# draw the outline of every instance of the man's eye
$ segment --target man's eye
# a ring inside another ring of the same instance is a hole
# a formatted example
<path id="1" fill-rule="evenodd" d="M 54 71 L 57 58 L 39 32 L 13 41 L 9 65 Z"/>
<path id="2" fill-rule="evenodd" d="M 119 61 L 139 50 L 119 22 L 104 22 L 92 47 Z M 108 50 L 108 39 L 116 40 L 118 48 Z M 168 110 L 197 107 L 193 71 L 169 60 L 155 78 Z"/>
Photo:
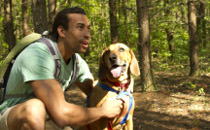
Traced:
<path id="1" fill-rule="evenodd" d="M 79 26 L 79 29 L 83 29 L 85 27 L 83 26 Z"/>

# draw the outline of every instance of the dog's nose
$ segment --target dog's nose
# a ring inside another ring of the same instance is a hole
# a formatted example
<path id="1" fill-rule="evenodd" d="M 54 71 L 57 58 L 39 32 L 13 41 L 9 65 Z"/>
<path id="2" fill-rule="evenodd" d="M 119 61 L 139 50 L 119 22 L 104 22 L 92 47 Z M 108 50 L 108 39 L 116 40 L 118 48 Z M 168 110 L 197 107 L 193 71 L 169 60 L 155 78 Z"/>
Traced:
<path id="1" fill-rule="evenodd" d="M 111 60 L 109 61 L 115 62 L 117 59 L 117 55 L 116 54 L 112 54 L 109 59 Z"/>

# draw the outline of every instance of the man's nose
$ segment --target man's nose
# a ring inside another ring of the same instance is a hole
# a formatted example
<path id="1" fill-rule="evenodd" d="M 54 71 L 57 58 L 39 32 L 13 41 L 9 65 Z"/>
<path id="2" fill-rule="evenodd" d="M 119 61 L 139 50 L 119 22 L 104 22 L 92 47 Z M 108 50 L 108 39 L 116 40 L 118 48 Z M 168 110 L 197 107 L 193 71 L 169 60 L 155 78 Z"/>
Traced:
<path id="1" fill-rule="evenodd" d="M 84 33 L 84 37 L 87 39 L 90 39 L 91 35 L 90 34 L 90 30 L 88 29 L 86 29 Z"/>

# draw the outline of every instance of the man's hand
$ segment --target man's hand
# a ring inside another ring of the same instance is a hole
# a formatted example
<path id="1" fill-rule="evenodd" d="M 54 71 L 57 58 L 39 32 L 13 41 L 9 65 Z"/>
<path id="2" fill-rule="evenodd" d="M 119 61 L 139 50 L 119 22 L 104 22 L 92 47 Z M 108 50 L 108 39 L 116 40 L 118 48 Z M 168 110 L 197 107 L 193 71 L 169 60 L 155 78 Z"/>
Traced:
<path id="1" fill-rule="evenodd" d="M 102 104 L 101 108 L 102 107 L 105 117 L 109 118 L 113 118 L 120 115 L 121 111 L 123 107 L 123 102 L 121 100 L 114 98 L 109 98 Z"/>

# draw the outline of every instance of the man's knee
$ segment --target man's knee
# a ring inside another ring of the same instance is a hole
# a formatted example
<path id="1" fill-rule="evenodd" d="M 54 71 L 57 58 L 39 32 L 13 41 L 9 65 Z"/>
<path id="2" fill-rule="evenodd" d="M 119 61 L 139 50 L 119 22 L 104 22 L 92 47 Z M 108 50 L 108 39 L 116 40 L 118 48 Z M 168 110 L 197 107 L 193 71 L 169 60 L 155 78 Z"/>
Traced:
<path id="1" fill-rule="evenodd" d="M 31 99 L 27 101 L 23 104 L 22 113 L 23 111 L 24 115 L 31 116 L 38 118 L 40 117 L 45 118 L 46 118 L 46 111 L 44 103 L 40 100 L 38 99 Z"/>
<path id="2" fill-rule="evenodd" d="M 46 111 L 44 103 L 38 99 L 31 99 L 23 103 L 18 105 L 12 109 L 11 110 L 8 116 L 8 124 L 9 128 L 13 128 L 13 126 L 17 126 L 17 124 L 20 128 L 33 129 L 44 129 L 46 116 Z"/>

